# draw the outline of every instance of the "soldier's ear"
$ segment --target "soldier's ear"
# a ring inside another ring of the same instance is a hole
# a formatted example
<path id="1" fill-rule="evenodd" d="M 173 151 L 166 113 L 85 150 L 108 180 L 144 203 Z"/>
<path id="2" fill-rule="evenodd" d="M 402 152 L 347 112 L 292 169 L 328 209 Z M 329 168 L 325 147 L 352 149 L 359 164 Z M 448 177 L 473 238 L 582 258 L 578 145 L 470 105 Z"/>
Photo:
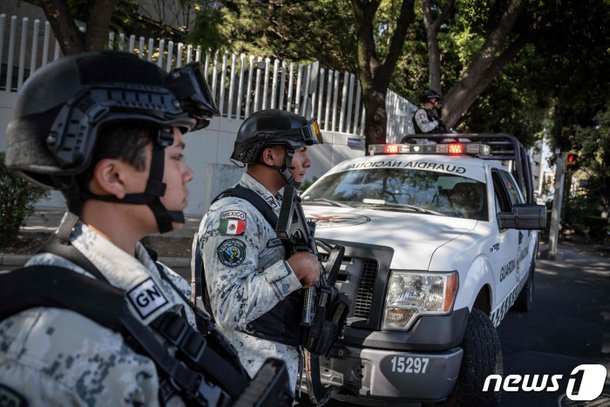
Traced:
<path id="1" fill-rule="evenodd" d="M 112 195 L 121 200 L 125 196 L 127 187 L 126 184 L 126 178 L 128 170 L 127 164 L 117 159 L 106 158 L 101 160 L 95 165 L 90 183 L 90 189 L 92 193 L 100 195 Z"/>
<path id="2" fill-rule="evenodd" d="M 265 164 L 270 166 L 274 166 L 278 165 L 279 159 L 284 160 L 285 148 L 282 146 L 276 145 L 274 146 L 268 146 L 263 149 L 261 153 L 261 162 Z"/>

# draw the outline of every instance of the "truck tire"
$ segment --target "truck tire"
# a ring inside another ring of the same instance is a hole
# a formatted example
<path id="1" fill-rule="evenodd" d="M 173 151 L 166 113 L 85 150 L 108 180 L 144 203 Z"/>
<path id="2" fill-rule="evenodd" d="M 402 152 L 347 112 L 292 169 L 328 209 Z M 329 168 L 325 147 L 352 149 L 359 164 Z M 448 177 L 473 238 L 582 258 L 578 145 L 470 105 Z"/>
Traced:
<path id="1" fill-rule="evenodd" d="M 520 312 L 527 312 L 531 310 L 533 305 L 534 287 L 534 277 L 535 263 L 533 260 L 528 274 L 528 278 L 526 283 L 523 287 L 515 302 L 512 307 L 513 310 Z"/>
<path id="2" fill-rule="evenodd" d="M 448 406 L 495 406 L 499 405 L 501 392 L 482 391 L 485 380 L 491 374 L 503 375 L 503 361 L 500 340 L 496 330 L 487 315 L 480 310 L 473 308 L 468 321 L 462 345 L 463 353 L 462 363 L 456 385 L 453 392 L 444 404 Z"/>

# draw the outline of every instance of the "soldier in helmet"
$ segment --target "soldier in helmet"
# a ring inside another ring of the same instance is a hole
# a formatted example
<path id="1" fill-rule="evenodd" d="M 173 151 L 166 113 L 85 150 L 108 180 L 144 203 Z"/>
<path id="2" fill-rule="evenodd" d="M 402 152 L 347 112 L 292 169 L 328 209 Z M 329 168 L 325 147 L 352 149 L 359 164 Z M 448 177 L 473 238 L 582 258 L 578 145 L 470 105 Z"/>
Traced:
<path id="1" fill-rule="evenodd" d="M 185 132 L 207 126 L 217 110 L 196 62 L 168 73 L 153 64 L 128 53 L 107 51 L 68 56 L 45 66 L 31 76 L 19 94 L 13 118 L 8 128 L 6 165 L 32 181 L 62 192 L 69 208 L 55 237 L 22 269 L 7 274 L 15 275 L 42 268 L 41 276 L 54 272 L 65 283 L 40 288 L 35 278 L 31 280 L 32 292 L 42 292 L 51 306 L 29 308 L 0 320 L 0 391 L 3 400 L 12 400 L 18 405 L 157 405 L 161 404 L 220 405 L 239 396 L 249 378 L 233 352 L 234 361 L 221 357 L 234 351 L 222 337 L 204 338 L 196 326 L 200 323 L 188 302 L 189 284 L 170 269 L 156 262 L 139 241 L 145 234 L 170 232 L 183 226 L 189 184 L 194 174 L 184 160 Z M 66 288 L 67 283 L 89 288 L 95 279 L 101 287 L 94 296 L 74 302 L 84 293 Z M 105 293 L 119 293 L 119 309 L 111 306 Z M 230 383 L 237 386 L 225 390 L 223 384 Z M 214 351 L 214 344 L 227 351 Z M 216 330 L 210 324 L 205 334 Z"/>
<path id="2" fill-rule="evenodd" d="M 275 231 L 275 226 L 264 213 L 269 211 L 279 216 L 282 198 L 280 192 L 286 185 L 299 185 L 310 163 L 306 148 L 319 142 L 320 134 L 316 122 L 286 111 L 278 110 L 265 110 L 254 113 L 244 121 L 238 131 L 231 159 L 247 165 L 246 170 L 238 184 L 231 191 L 244 191 L 248 193 L 225 193 L 213 203 L 203 218 L 194 242 L 195 256 L 202 255 L 205 276 L 202 291 L 205 305 L 211 312 L 219 328 L 237 349 L 242 363 L 252 376 L 267 357 L 279 357 L 287 363 L 292 385 L 296 384 L 299 364 L 298 346 L 300 342 L 300 325 L 303 306 L 302 289 L 317 283 L 320 275 L 320 267 L 317 257 L 308 252 L 299 252 L 289 257 Z"/>
<path id="3" fill-rule="evenodd" d="M 416 111 L 413 117 L 413 123 L 416 134 L 433 133 L 446 133 L 448 130 L 440 114 L 440 104 L 442 101 L 441 95 L 437 92 L 431 89 L 426 89 L 421 97 L 422 107 Z"/>

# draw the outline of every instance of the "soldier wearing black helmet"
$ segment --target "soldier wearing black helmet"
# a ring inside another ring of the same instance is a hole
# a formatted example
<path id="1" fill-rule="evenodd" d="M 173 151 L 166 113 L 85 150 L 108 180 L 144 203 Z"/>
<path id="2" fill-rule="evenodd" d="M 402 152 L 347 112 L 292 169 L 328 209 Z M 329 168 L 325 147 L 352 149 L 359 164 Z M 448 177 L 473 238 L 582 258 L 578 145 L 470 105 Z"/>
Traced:
<path id="1" fill-rule="evenodd" d="M 299 365 L 298 347 L 300 339 L 300 325 L 303 306 L 302 289 L 316 283 L 320 275 L 320 267 L 317 257 L 308 252 L 299 252 L 287 258 L 285 249 L 264 212 L 280 215 L 281 199 L 280 191 L 287 185 L 299 185 L 310 163 L 306 151 L 309 146 L 318 144 L 321 140 L 317 122 L 289 112 L 278 110 L 265 110 L 254 113 L 243 122 L 238 132 L 231 159 L 246 165 L 246 170 L 238 184 L 215 200 L 204 217 L 194 241 L 194 264 L 203 257 L 204 282 L 201 288 L 204 304 L 211 312 L 220 329 L 236 348 L 245 367 L 252 375 L 267 357 L 280 357 L 287 363 L 292 386 L 296 384 Z"/>
<path id="2" fill-rule="evenodd" d="M 416 134 L 433 133 L 446 133 L 448 130 L 440 114 L 440 104 L 442 101 L 441 95 L 437 92 L 431 89 L 426 89 L 420 99 L 423 106 L 414 113 L 413 120 L 414 129 Z"/>
<path id="3" fill-rule="evenodd" d="M 184 405 L 221 405 L 238 399 L 250 381 L 231 347 L 212 325 L 197 317 L 187 298 L 190 287 L 184 279 L 155 260 L 139 241 L 146 234 L 171 231 L 182 227 L 192 172 L 184 160 L 185 132 L 205 127 L 217 111 L 197 62 L 167 73 L 155 65 L 130 54 L 119 52 L 101 52 L 68 56 L 43 67 L 28 79 L 19 95 L 7 139 L 6 165 L 34 182 L 58 190 L 65 196 L 69 208 L 56 234 L 25 268 L 1 275 L 0 334 L 0 387 L 3 400 L 15 401 L 15 405 Z M 206 331 L 197 329 L 203 323 Z"/>

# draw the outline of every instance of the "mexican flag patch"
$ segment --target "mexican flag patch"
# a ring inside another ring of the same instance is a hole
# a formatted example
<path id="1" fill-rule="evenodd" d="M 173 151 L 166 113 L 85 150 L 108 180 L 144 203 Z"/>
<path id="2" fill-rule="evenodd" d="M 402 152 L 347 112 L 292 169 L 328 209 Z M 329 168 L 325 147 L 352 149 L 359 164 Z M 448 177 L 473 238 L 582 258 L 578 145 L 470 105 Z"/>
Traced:
<path id="1" fill-rule="evenodd" d="M 245 232 L 246 224 L 246 214 L 241 211 L 234 210 L 230 211 L 226 211 L 221 213 L 220 218 L 220 230 L 221 234 L 226 235 L 240 235 Z"/>

